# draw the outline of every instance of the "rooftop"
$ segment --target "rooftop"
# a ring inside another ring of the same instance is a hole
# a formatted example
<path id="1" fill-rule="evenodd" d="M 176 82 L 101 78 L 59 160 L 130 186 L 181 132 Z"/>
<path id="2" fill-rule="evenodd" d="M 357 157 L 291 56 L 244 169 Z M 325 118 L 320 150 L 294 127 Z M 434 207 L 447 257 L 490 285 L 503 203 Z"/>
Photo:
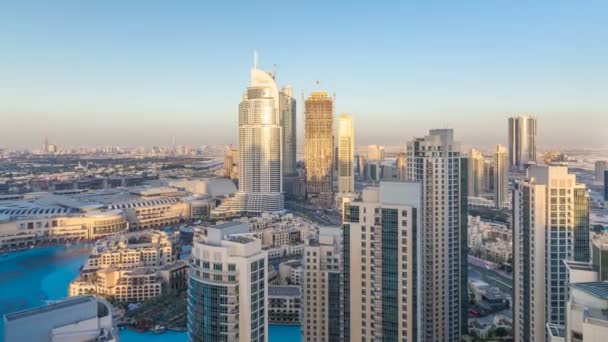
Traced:
<path id="1" fill-rule="evenodd" d="M 608 282 L 588 282 L 584 283 L 579 283 L 571 284 L 570 286 L 577 289 L 585 292 L 591 295 L 604 300 L 608 300 Z"/>
<path id="2" fill-rule="evenodd" d="M 65 300 L 48 305 L 5 315 L 5 321 L 12 321 L 41 314 L 50 312 L 61 309 L 73 307 L 86 303 L 98 301 L 92 296 L 84 296 L 80 297 L 72 297 Z"/>
<path id="3" fill-rule="evenodd" d="M 271 296 L 286 296 L 299 297 L 300 295 L 300 287 L 298 286 L 268 286 L 268 295 Z"/>
<path id="4" fill-rule="evenodd" d="M 568 260 L 564 260 L 564 263 L 568 269 L 572 270 L 587 271 L 597 271 L 597 269 L 594 265 L 587 262 L 581 262 Z"/>

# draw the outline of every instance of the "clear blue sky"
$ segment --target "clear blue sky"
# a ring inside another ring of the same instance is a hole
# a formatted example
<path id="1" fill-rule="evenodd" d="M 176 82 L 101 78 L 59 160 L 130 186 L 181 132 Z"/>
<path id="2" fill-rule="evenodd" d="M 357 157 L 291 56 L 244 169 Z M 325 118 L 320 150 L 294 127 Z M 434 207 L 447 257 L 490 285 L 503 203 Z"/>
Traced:
<path id="1" fill-rule="evenodd" d="M 357 122 L 357 143 L 401 144 L 433 127 L 455 127 L 457 138 L 467 145 L 505 143 L 507 116 L 520 113 L 533 113 L 539 117 L 541 146 L 606 146 L 608 121 L 608 1 L 501 1 L 497 0 L 459 1 L 357 1 L 336 3 L 328 1 L 125 1 L 5 0 L 0 2 L 0 116 L 2 124 L 0 146 L 40 146 L 45 135 L 61 144 L 167 145 L 174 134 L 179 144 L 236 143 L 238 102 L 248 83 L 253 49 L 259 49 L 261 67 L 271 69 L 277 63 L 279 84 L 292 84 L 298 94 L 316 89 L 315 81 L 319 79 L 321 87 L 337 94 L 336 111 L 353 113 Z"/>

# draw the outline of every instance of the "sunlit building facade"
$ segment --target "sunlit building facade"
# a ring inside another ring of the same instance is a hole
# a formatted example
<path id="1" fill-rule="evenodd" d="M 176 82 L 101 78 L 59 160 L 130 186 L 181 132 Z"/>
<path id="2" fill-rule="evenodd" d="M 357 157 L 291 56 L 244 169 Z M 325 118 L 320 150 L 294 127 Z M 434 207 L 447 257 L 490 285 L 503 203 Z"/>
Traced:
<path id="1" fill-rule="evenodd" d="M 421 183 L 416 182 L 380 182 L 378 187 L 369 187 L 363 190 L 361 198 L 344 204 L 343 217 L 343 273 L 344 341 L 421 341 L 424 334 L 423 298 L 422 255 L 421 207 L 422 203 Z"/>
<path id="2" fill-rule="evenodd" d="M 268 262 L 267 253 L 263 251 L 261 241 L 255 238 L 228 234 L 224 229 L 230 229 L 230 225 L 222 225 L 217 228 L 212 227 L 206 228 L 205 234 L 194 240 L 189 277 L 188 302 L 188 322 L 189 340 L 193 342 L 214 341 L 243 341 L 264 342 L 268 341 Z"/>
<path id="3" fill-rule="evenodd" d="M 308 196 L 311 201 L 321 204 L 331 203 L 333 199 L 332 192 L 332 169 L 334 148 L 333 137 L 333 99 L 327 95 L 325 91 L 312 92 L 305 102 L 305 126 L 304 131 L 305 139 L 304 143 L 306 172 L 307 190 Z"/>
<path id="4" fill-rule="evenodd" d="M 484 159 L 482 153 L 476 149 L 471 149 L 469 153 L 468 160 L 468 195 L 472 197 L 479 197 L 483 192 Z"/>
<path id="5" fill-rule="evenodd" d="M 341 193 L 351 193 L 355 191 L 354 186 L 354 151 L 355 147 L 354 130 L 354 120 L 352 116 L 344 113 L 340 115 L 338 122 L 338 191 Z"/>
<path id="6" fill-rule="evenodd" d="M 423 295 L 418 299 L 422 302 L 424 327 L 420 329 L 420 336 L 426 341 L 460 341 L 467 329 L 467 310 L 468 300 L 467 277 L 467 203 L 468 160 L 460 156 L 460 145 L 454 141 L 452 129 L 435 129 L 423 138 L 417 138 L 407 144 L 407 171 L 408 180 L 422 182 L 423 207 L 421 211 L 422 223 L 421 229 L 423 246 L 420 250 L 423 263 Z"/>
<path id="7" fill-rule="evenodd" d="M 507 204 L 508 196 L 507 198 L 508 190 L 508 160 L 507 149 L 502 145 L 497 145 L 494 154 L 494 174 L 493 176 L 494 180 L 493 185 L 494 183 L 494 199 L 495 207 L 499 209 L 507 207 L 508 203 Z"/>
<path id="8" fill-rule="evenodd" d="M 239 189 L 235 196 L 224 202 L 212 212 L 212 216 L 253 215 L 259 215 L 265 212 L 279 212 L 284 209 L 282 161 L 283 154 L 282 147 L 283 143 L 280 107 L 280 95 L 273 73 L 257 69 L 257 58 L 251 73 L 251 83 L 243 97 L 239 107 Z"/>
<path id="9" fill-rule="evenodd" d="M 510 170 L 523 172 L 527 164 L 532 162 L 536 162 L 536 148 L 537 122 L 536 118 L 531 116 L 517 116 L 508 119 L 509 158 L 510 162 Z"/>
<path id="10" fill-rule="evenodd" d="M 562 326 L 566 323 L 566 303 L 568 299 L 568 271 L 564 261 L 570 260 L 589 262 L 589 195 L 584 184 L 577 183 L 575 174 L 569 174 L 566 166 L 540 166 L 534 165 L 528 169 L 526 178 L 516 182 L 513 194 L 513 286 L 514 290 L 513 305 L 514 341 L 545 342 L 547 337 L 547 324 Z"/>

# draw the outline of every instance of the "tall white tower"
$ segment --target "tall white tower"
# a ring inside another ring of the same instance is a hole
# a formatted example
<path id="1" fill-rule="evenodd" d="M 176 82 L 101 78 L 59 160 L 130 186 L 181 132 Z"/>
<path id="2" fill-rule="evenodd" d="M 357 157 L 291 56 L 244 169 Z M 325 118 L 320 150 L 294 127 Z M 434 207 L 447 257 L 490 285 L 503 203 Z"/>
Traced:
<path id="1" fill-rule="evenodd" d="M 467 277 L 467 196 L 468 162 L 466 158 L 461 158 L 458 144 L 454 142 L 452 129 L 435 129 L 423 138 L 417 138 L 407 144 L 407 176 L 408 180 L 421 182 L 423 199 L 422 222 L 422 247 L 419 251 L 423 260 L 423 294 L 419 300 L 422 304 L 424 329 L 419 329 L 424 341 L 460 341 L 467 328 L 467 308 L 468 300 Z"/>
<path id="2" fill-rule="evenodd" d="M 257 52 L 254 57 L 254 66 L 251 71 L 251 83 L 243 97 L 239 107 L 239 188 L 237 194 L 212 211 L 212 216 L 249 215 L 258 215 L 264 212 L 278 212 L 284 210 L 284 201 L 282 185 L 282 131 L 280 113 L 280 95 L 273 73 L 257 69 Z"/>
<path id="3" fill-rule="evenodd" d="M 340 115 L 338 122 L 338 189 L 340 193 L 352 193 L 355 191 L 354 186 L 354 148 L 355 144 L 354 139 L 354 121 L 352 116 L 344 113 Z"/>

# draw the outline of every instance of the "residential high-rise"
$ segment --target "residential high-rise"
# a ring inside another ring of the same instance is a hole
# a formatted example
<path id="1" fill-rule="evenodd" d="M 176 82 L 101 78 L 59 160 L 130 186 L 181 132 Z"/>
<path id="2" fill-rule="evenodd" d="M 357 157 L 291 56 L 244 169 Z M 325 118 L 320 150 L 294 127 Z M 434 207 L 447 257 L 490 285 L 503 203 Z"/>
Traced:
<path id="1" fill-rule="evenodd" d="M 507 149 L 502 145 L 497 145 L 494 155 L 494 172 L 493 176 L 494 180 L 494 199 L 495 207 L 499 209 L 503 208 L 507 206 L 508 182 L 508 162 Z"/>
<path id="2" fill-rule="evenodd" d="M 468 160 L 468 196 L 473 197 L 479 197 L 483 192 L 484 159 L 482 154 L 479 150 L 471 149 L 469 153 Z"/>
<path id="3" fill-rule="evenodd" d="M 608 169 L 607 166 L 608 162 L 603 160 L 599 161 L 595 161 L 595 181 L 600 184 L 604 184 L 604 172 Z"/>
<path id="4" fill-rule="evenodd" d="M 405 181 L 406 179 L 406 174 L 407 170 L 406 168 L 407 160 L 407 156 L 405 152 L 400 152 L 397 154 L 396 161 L 397 179 L 400 181 Z"/>
<path id="5" fill-rule="evenodd" d="M 239 188 L 237 194 L 224 202 L 212 212 L 212 216 L 251 215 L 259 215 L 264 212 L 281 212 L 284 208 L 284 202 L 282 186 L 282 134 L 279 91 L 273 73 L 257 69 L 257 54 L 251 72 L 251 82 L 239 106 Z"/>
<path id="6" fill-rule="evenodd" d="M 295 183 L 297 176 L 297 161 L 296 157 L 297 137 L 296 101 L 293 96 L 293 90 L 291 86 L 284 86 L 279 93 L 280 101 L 279 105 L 280 109 L 280 119 L 282 130 L 282 155 L 283 189 L 289 198 L 294 198 L 295 192 Z"/>
<path id="7" fill-rule="evenodd" d="M 188 305 L 188 329 L 190 341 L 268 341 L 267 295 L 268 291 L 268 267 L 267 252 L 262 250 L 261 241 L 255 238 L 229 234 L 239 224 L 229 223 L 205 228 L 202 235 L 194 239 L 189 276 Z"/>
<path id="8" fill-rule="evenodd" d="M 422 303 L 424 322 L 424 328 L 419 330 L 425 341 L 459 341 L 467 329 L 467 310 L 468 300 L 467 277 L 467 181 L 468 175 L 466 158 L 461 158 L 458 145 L 453 138 L 453 130 L 449 129 L 430 130 L 429 135 L 409 142 L 407 146 L 407 176 L 409 180 L 421 182 L 423 199 L 422 222 L 422 247 L 420 251 L 423 263 L 423 294 L 419 299 Z"/>
<path id="9" fill-rule="evenodd" d="M 354 149 L 355 145 L 354 134 L 354 121 L 352 116 L 344 113 L 340 115 L 338 122 L 338 191 L 341 193 L 352 193 L 355 191 L 354 184 Z"/>
<path id="10" fill-rule="evenodd" d="M 324 91 L 310 93 L 311 94 L 305 102 L 305 139 L 304 143 L 307 184 L 307 192 L 311 201 L 321 204 L 328 204 L 333 201 L 332 176 L 332 167 L 334 147 L 333 138 L 333 99 L 327 95 Z"/>
<path id="11" fill-rule="evenodd" d="M 343 247 L 344 341 L 420 341 L 425 333 L 424 327 L 423 266 L 423 234 L 421 209 L 422 205 L 422 193 L 421 184 L 417 182 L 380 182 L 378 187 L 369 187 L 364 189 L 361 199 L 345 203 L 343 213 Z M 430 335 L 437 336 L 438 340 L 445 334 L 435 331 L 427 331 Z"/>
<path id="12" fill-rule="evenodd" d="M 565 306 L 568 296 L 567 285 L 569 276 L 564 260 L 589 261 L 589 197 L 584 184 L 577 183 L 575 174 L 569 174 L 566 166 L 547 166 L 533 165 L 528 169 L 526 178 L 516 182 L 513 194 L 512 224 L 513 236 L 513 290 L 514 336 L 516 341 L 546 342 L 547 324 L 561 326 L 565 325 Z"/>
<path id="13" fill-rule="evenodd" d="M 537 121 L 535 117 L 529 116 L 517 116 L 508 119 L 508 130 L 509 148 L 510 170 L 523 172 L 527 163 L 536 162 L 536 147 Z"/>
<path id="14" fill-rule="evenodd" d="M 383 146 L 375 145 L 369 145 L 368 148 L 367 160 L 370 161 L 375 161 L 379 162 L 384 161 L 385 157 L 384 148 Z"/>
<path id="15" fill-rule="evenodd" d="M 483 191 L 487 193 L 493 193 L 494 191 L 494 165 L 493 160 L 489 161 L 484 161 L 484 166 L 483 187 Z"/>
<path id="16" fill-rule="evenodd" d="M 318 238 L 308 239 L 303 256 L 304 276 L 302 297 L 304 312 L 302 319 L 302 340 L 314 342 L 319 341 L 342 341 L 343 333 L 343 313 L 342 309 L 343 301 L 342 263 L 341 256 L 342 241 L 340 227 L 320 227 Z"/>

